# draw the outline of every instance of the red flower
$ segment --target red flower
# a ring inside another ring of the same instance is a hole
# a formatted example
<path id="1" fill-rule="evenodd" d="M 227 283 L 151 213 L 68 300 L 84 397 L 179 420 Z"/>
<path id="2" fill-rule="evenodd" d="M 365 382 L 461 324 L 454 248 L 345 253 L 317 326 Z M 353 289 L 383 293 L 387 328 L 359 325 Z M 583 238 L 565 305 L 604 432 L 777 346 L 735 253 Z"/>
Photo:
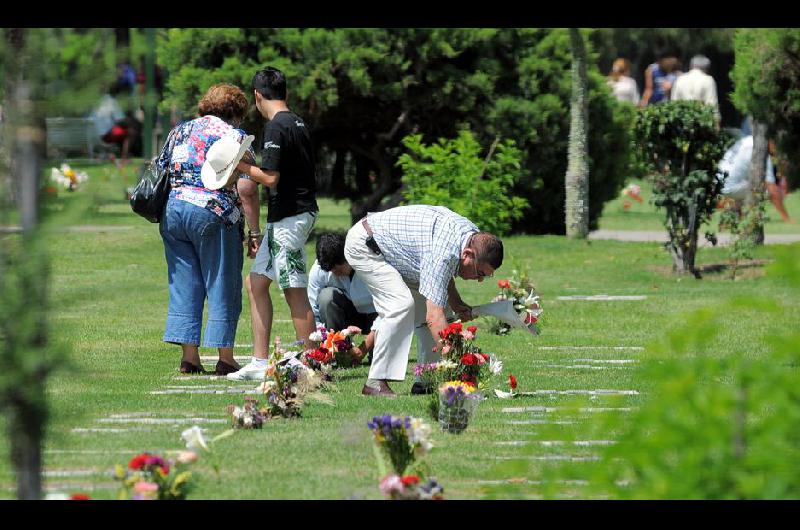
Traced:
<path id="1" fill-rule="evenodd" d="M 489 362 L 490 358 L 488 354 L 480 353 L 477 354 L 479 360 L 478 364 L 482 364 L 486 362 Z"/>
<path id="2" fill-rule="evenodd" d="M 498 281 L 498 287 L 502 289 L 505 289 L 510 288 L 510 284 L 508 280 L 503 279 Z"/>
<path id="3" fill-rule="evenodd" d="M 527 325 L 534 324 L 538 321 L 538 318 L 532 314 L 528 313 L 525 318 L 525 322 L 523 322 Z"/>
<path id="4" fill-rule="evenodd" d="M 468 374 L 462 374 L 460 378 L 461 381 L 464 382 L 472 384 L 473 386 L 477 386 L 477 382 L 475 377 Z"/>
<path id="5" fill-rule="evenodd" d="M 444 329 L 439 332 L 439 335 L 441 339 L 447 339 L 450 333 L 450 329 L 449 327 Z"/>
<path id="6" fill-rule="evenodd" d="M 419 477 L 415 475 L 409 475 L 407 476 L 403 476 L 401 479 L 402 484 L 407 487 L 407 486 L 411 486 L 419 483 L 420 481 Z"/>
<path id="7" fill-rule="evenodd" d="M 462 324 L 457 322 L 450 325 L 450 329 L 452 333 L 461 333 L 463 328 Z"/>
<path id="8" fill-rule="evenodd" d="M 146 462 L 151 456 L 147 453 L 143 453 L 136 456 L 130 460 L 128 464 L 128 468 L 133 470 L 137 470 L 141 469 L 145 466 Z"/>
<path id="9" fill-rule="evenodd" d="M 88 494 L 84 493 L 74 493 L 70 495 L 70 500 L 91 500 L 91 498 Z"/>
<path id="10" fill-rule="evenodd" d="M 468 331 L 474 334 L 477 332 L 477 327 L 475 326 L 471 326 L 467 328 L 467 332 Z"/>
<path id="11" fill-rule="evenodd" d="M 509 374 L 509 383 L 512 390 L 515 390 L 517 387 L 517 380 L 513 374 Z"/>
<path id="12" fill-rule="evenodd" d="M 477 356 L 471 353 L 466 353 L 468 354 L 463 355 L 460 360 L 460 363 L 464 365 L 474 365 L 479 363 Z"/>

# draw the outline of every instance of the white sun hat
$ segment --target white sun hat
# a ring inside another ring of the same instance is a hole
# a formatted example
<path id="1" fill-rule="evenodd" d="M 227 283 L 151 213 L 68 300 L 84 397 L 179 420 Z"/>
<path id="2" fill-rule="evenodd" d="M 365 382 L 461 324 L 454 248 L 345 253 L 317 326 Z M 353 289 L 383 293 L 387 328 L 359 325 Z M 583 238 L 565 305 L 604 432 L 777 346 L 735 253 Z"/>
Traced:
<path id="1" fill-rule="evenodd" d="M 217 140 L 207 151 L 205 161 L 201 169 L 201 179 L 204 186 L 209 189 L 216 190 L 225 186 L 229 180 L 238 163 L 254 139 L 254 135 L 247 135 L 240 144 L 233 136 L 224 136 Z"/>

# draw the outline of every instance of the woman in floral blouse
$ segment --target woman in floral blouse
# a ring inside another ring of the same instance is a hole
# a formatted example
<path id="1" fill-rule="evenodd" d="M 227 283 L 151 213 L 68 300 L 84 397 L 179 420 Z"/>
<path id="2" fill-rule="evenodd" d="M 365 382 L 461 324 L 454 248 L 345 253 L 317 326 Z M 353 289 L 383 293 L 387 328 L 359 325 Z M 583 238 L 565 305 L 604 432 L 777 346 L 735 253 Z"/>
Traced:
<path id="1" fill-rule="evenodd" d="M 219 348 L 219 359 L 214 371 L 219 376 L 240 369 L 233 356 L 233 348 L 242 301 L 243 233 L 243 213 L 236 182 L 241 175 L 234 174 L 222 188 L 214 190 L 204 186 L 201 173 L 208 152 L 212 145 L 223 137 L 230 137 L 242 144 L 246 134 L 238 128 L 248 112 L 248 102 L 241 88 L 227 84 L 218 84 L 210 87 L 198 104 L 198 118 L 179 124 L 173 131 L 158 160 L 159 167 L 170 169 L 172 187 L 160 225 L 168 269 L 169 289 L 169 305 L 163 341 L 181 345 L 183 356 L 179 370 L 183 373 L 204 373 L 198 351 L 200 341 L 204 301 L 208 298 L 208 317 L 202 346 Z"/>

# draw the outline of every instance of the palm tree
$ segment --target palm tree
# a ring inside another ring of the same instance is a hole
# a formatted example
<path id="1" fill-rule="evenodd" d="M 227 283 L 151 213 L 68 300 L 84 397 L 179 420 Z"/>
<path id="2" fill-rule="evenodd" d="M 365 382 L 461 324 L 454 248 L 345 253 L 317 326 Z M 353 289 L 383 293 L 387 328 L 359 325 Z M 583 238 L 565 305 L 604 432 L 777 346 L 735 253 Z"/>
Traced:
<path id="1" fill-rule="evenodd" d="M 589 171 L 588 164 L 588 94 L 586 64 L 586 52 L 582 36 L 577 28 L 570 28 L 570 33 L 572 56 L 572 78 L 571 119 L 568 152 L 568 166 L 565 180 L 566 194 L 565 206 L 566 222 L 566 233 L 568 237 L 585 239 L 588 234 Z"/>

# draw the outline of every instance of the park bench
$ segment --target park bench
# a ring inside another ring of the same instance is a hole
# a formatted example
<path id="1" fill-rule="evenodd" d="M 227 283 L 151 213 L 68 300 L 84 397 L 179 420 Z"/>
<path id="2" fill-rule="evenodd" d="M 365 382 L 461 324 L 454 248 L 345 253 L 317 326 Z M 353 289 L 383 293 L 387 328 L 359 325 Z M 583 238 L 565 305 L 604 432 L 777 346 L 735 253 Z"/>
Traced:
<path id="1" fill-rule="evenodd" d="M 57 158 L 68 153 L 86 153 L 89 158 L 94 158 L 95 149 L 107 150 L 110 146 L 101 141 L 97 135 L 95 125 L 92 119 L 88 118 L 58 117 L 46 118 L 46 139 L 48 157 Z"/>

